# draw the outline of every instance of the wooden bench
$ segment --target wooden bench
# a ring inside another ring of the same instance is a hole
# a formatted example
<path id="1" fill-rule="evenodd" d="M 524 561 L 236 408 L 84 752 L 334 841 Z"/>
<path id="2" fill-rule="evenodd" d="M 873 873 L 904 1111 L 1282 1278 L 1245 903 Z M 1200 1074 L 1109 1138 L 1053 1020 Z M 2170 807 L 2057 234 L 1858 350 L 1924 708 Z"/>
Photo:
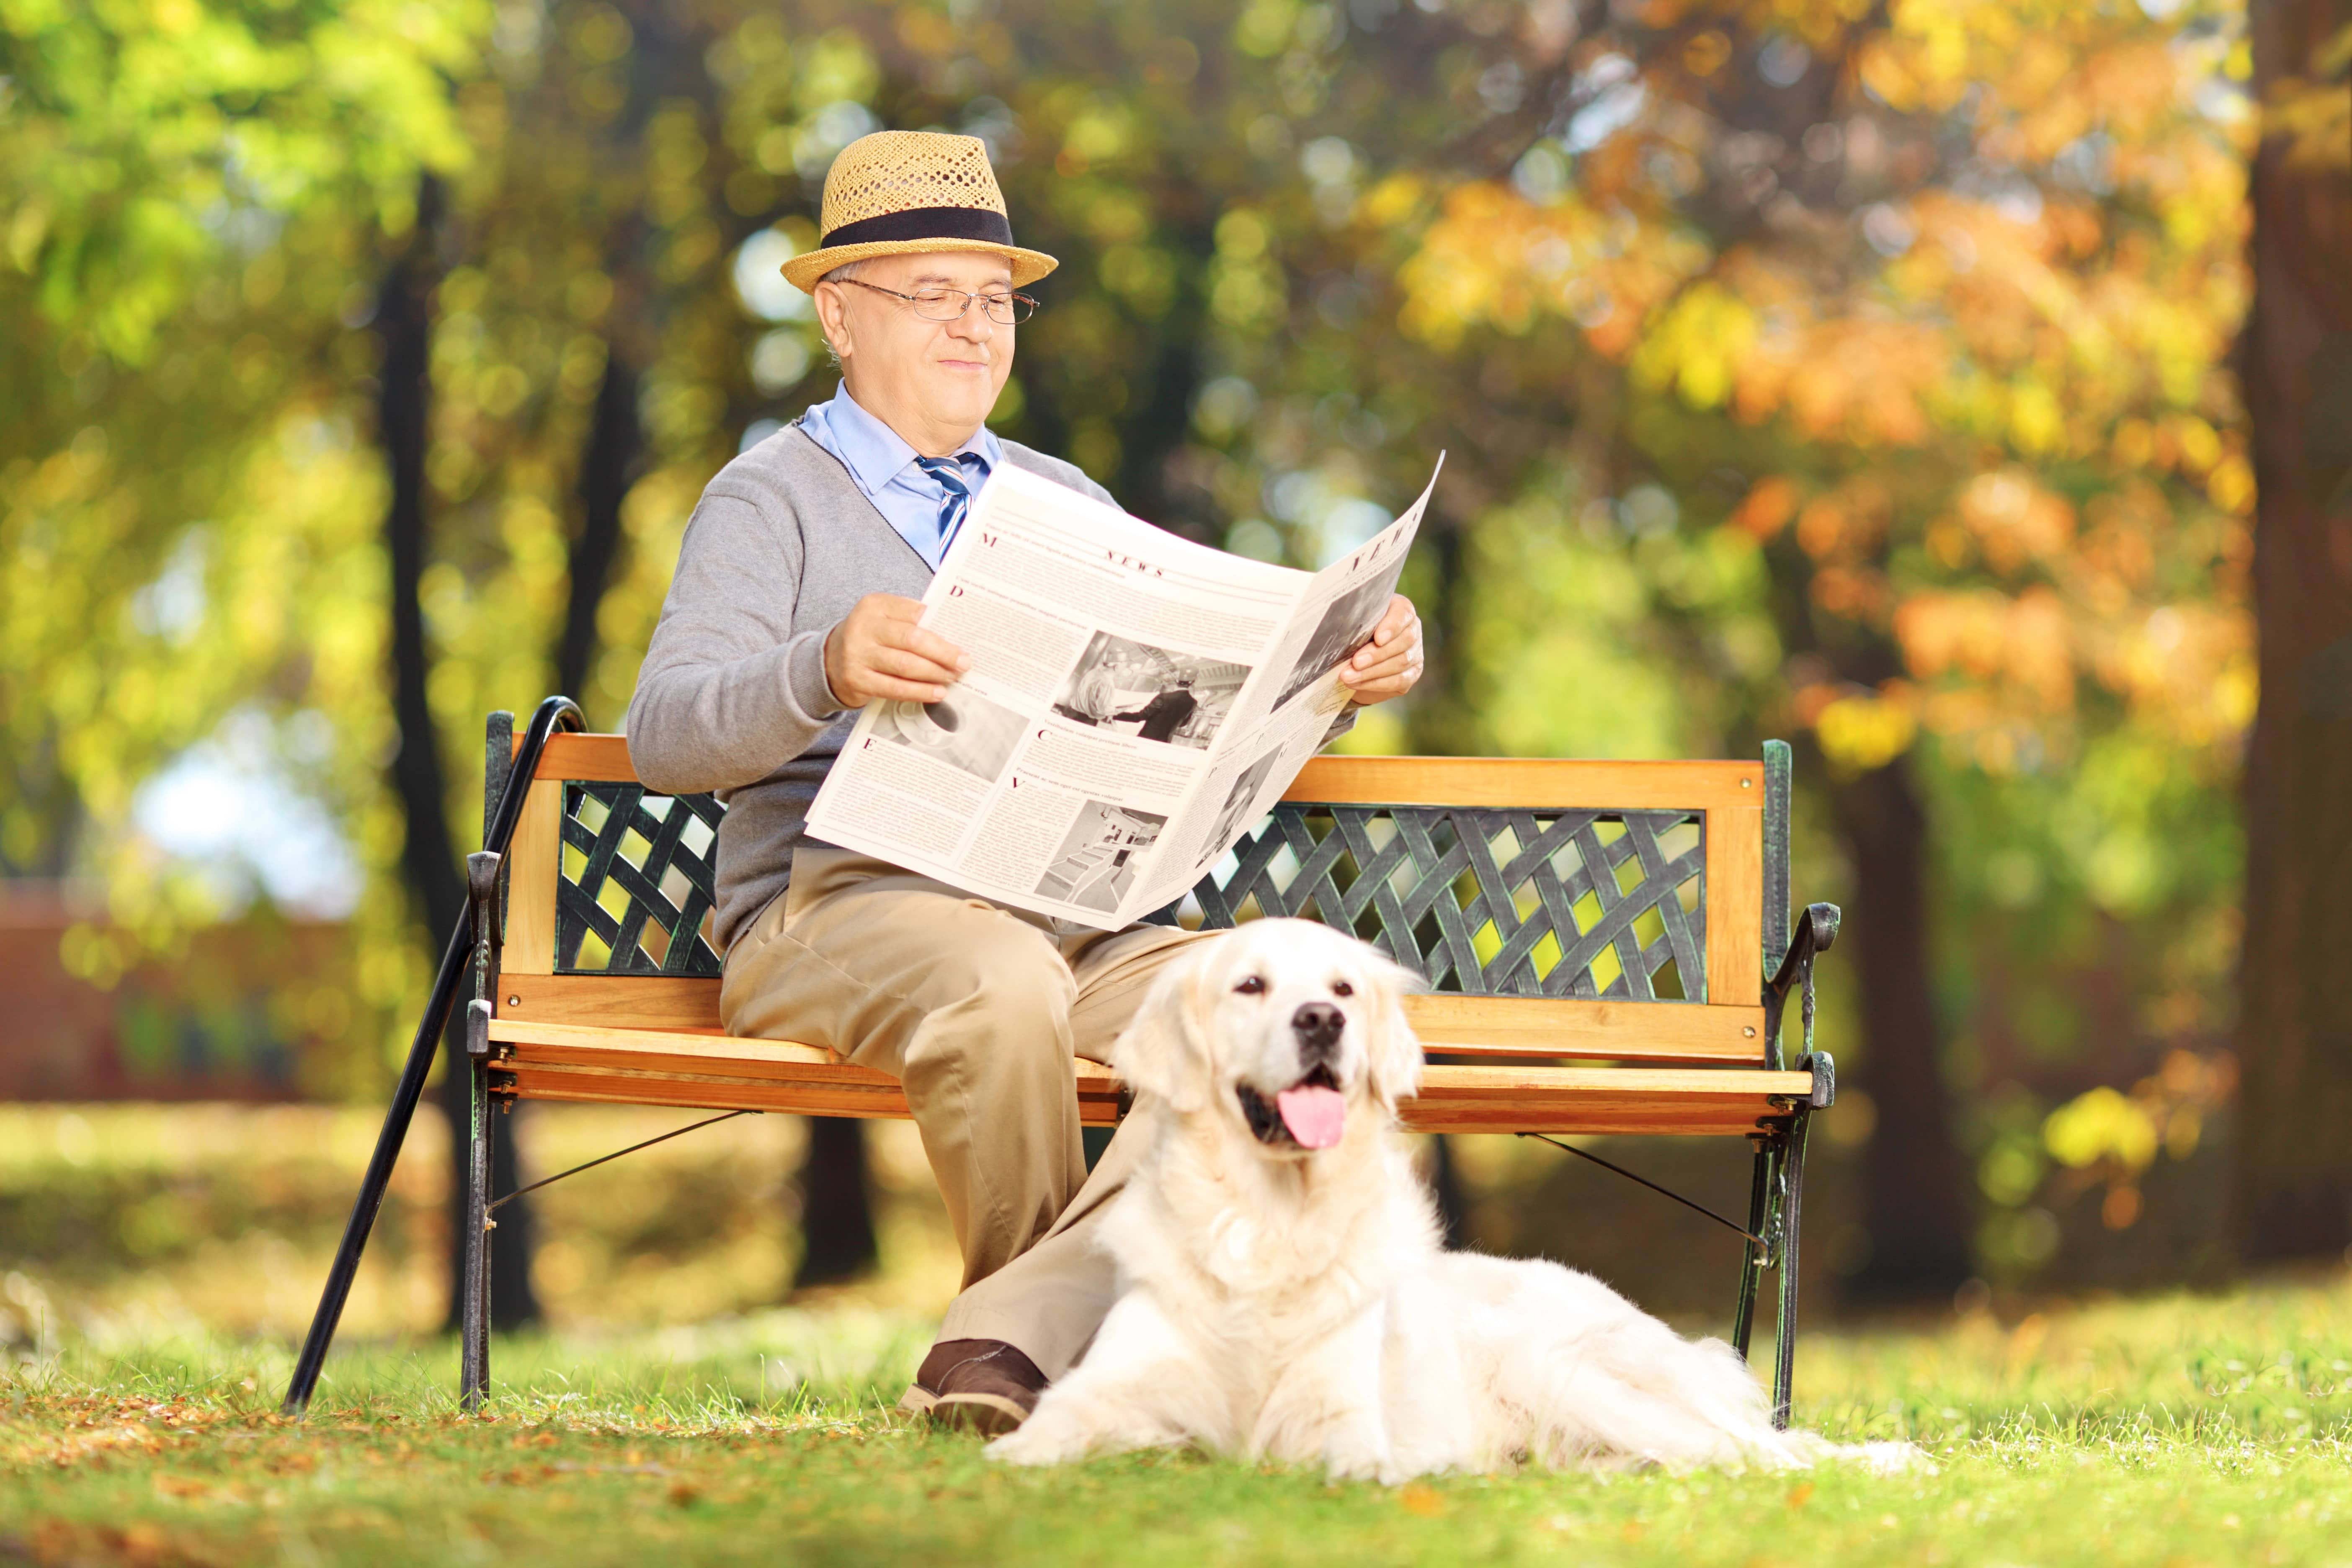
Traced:
<path id="1" fill-rule="evenodd" d="M 1802 1166 L 1809 1117 L 1834 1098 L 1833 1064 L 1812 1047 L 1812 962 L 1837 932 L 1835 906 L 1813 904 L 1791 928 L 1788 866 L 1790 749 L 1769 742 L 1759 762 L 1635 763 L 1396 757 L 1321 757 L 1171 918 L 1217 929 L 1265 914 L 1314 918 L 1374 942 L 1431 982 L 1407 1011 L 1432 1059 L 1402 1119 L 1416 1131 L 1560 1135 L 1707 1135 L 1747 1139 L 1754 1150 L 1750 1205 L 1744 1240 L 1733 1336 L 1746 1354 L 1762 1273 L 1780 1270 L 1775 1418 L 1786 1423 L 1792 1368 Z M 394 1159 L 461 983 L 471 981 L 463 1044 L 474 1080 L 462 1397 L 477 1403 L 487 1383 L 490 1146 L 499 1110 L 525 1099 L 893 1119 L 909 1115 L 898 1081 L 814 1046 L 727 1037 L 719 1022 L 720 956 L 709 942 L 719 805 L 712 797 L 652 795 L 636 780 L 623 737 L 583 733 L 576 706 L 551 698 L 519 738 L 508 714 L 493 715 L 487 742 L 485 850 L 469 858 L 469 921 L 452 939 L 286 1402 L 290 1414 L 307 1405 Z M 1081 1060 L 1073 1072 L 1083 1122 L 1114 1126 L 1129 1096 L 1110 1069 Z M 1790 1064 L 1780 1043 L 1783 1005 L 1800 996 L 1802 1044 Z"/>

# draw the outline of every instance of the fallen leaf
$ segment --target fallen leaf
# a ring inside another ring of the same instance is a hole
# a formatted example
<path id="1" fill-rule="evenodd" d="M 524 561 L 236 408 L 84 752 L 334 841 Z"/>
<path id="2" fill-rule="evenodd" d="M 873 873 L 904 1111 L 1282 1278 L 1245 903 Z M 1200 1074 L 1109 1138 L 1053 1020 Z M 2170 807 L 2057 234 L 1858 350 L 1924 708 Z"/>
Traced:
<path id="1" fill-rule="evenodd" d="M 1445 1500 L 1433 1488 L 1416 1482 L 1408 1484 L 1400 1490 L 1399 1500 L 1405 1510 L 1419 1517 L 1434 1518 L 1445 1512 Z"/>

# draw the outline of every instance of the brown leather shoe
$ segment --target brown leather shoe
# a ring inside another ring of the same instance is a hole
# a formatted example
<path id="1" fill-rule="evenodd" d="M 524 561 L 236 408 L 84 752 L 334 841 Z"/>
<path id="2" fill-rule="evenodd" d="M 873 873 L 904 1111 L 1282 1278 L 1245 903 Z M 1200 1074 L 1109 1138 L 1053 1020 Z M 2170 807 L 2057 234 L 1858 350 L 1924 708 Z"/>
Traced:
<path id="1" fill-rule="evenodd" d="M 1025 1354 L 1008 1343 L 989 1340 L 960 1340 L 937 1342 L 920 1365 L 906 1403 L 927 1410 L 935 1425 L 993 1436 L 1016 1429 L 1034 1409 L 1049 1381 Z"/>

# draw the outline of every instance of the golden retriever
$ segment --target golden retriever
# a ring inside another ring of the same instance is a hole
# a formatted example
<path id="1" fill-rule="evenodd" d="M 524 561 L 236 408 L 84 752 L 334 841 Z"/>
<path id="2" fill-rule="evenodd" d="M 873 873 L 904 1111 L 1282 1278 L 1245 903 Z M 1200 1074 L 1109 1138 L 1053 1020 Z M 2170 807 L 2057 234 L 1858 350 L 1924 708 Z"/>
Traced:
<path id="1" fill-rule="evenodd" d="M 1398 1004 L 1412 977 L 1364 944 L 1309 921 L 1256 921 L 1171 965 L 1114 1048 L 1114 1065 L 1138 1089 L 1141 1163 L 1106 1214 L 1103 1233 L 1120 1280 L 1117 1300 L 1080 1363 L 1047 1391 L 1025 1424 L 990 1445 L 992 1458 L 1034 1466 L 1148 1447 L 1193 1444 L 1221 1454 L 1322 1465 L 1332 1477 L 1383 1480 L 1520 1463 L 1801 1466 L 1840 1450 L 1818 1438 L 1775 1430 L 1755 1375 L 1726 1343 L 1687 1341 L 1595 1279 L 1554 1264 L 1442 1251 L 1433 1205 L 1396 1122 L 1395 1104 L 1416 1090 L 1423 1057 Z M 1858 1455 L 1882 1467 L 1907 1461 L 1908 1452 L 1886 1445 Z"/>

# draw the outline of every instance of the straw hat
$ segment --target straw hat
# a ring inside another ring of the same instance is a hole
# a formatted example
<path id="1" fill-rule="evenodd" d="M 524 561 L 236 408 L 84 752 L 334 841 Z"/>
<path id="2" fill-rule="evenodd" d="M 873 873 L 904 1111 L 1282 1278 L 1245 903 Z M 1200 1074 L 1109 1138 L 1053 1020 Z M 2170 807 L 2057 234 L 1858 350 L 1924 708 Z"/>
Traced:
<path id="1" fill-rule="evenodd" d="M 978 138 L 936 132 L 887 131 L 871 133 L 852 142 L 837 155 L 824 183 L 820 247 L 785 262 L 781 271 L 789 282 L 810 293 L 823 274 L 845 264 L 884 255 L 981 250 L 1008 258 L 1016 289 L 1043 277 L 1059 266 L 1055 258 L 1014 246 L 1004 202 L 989 162 L 986 144 Z"/>

